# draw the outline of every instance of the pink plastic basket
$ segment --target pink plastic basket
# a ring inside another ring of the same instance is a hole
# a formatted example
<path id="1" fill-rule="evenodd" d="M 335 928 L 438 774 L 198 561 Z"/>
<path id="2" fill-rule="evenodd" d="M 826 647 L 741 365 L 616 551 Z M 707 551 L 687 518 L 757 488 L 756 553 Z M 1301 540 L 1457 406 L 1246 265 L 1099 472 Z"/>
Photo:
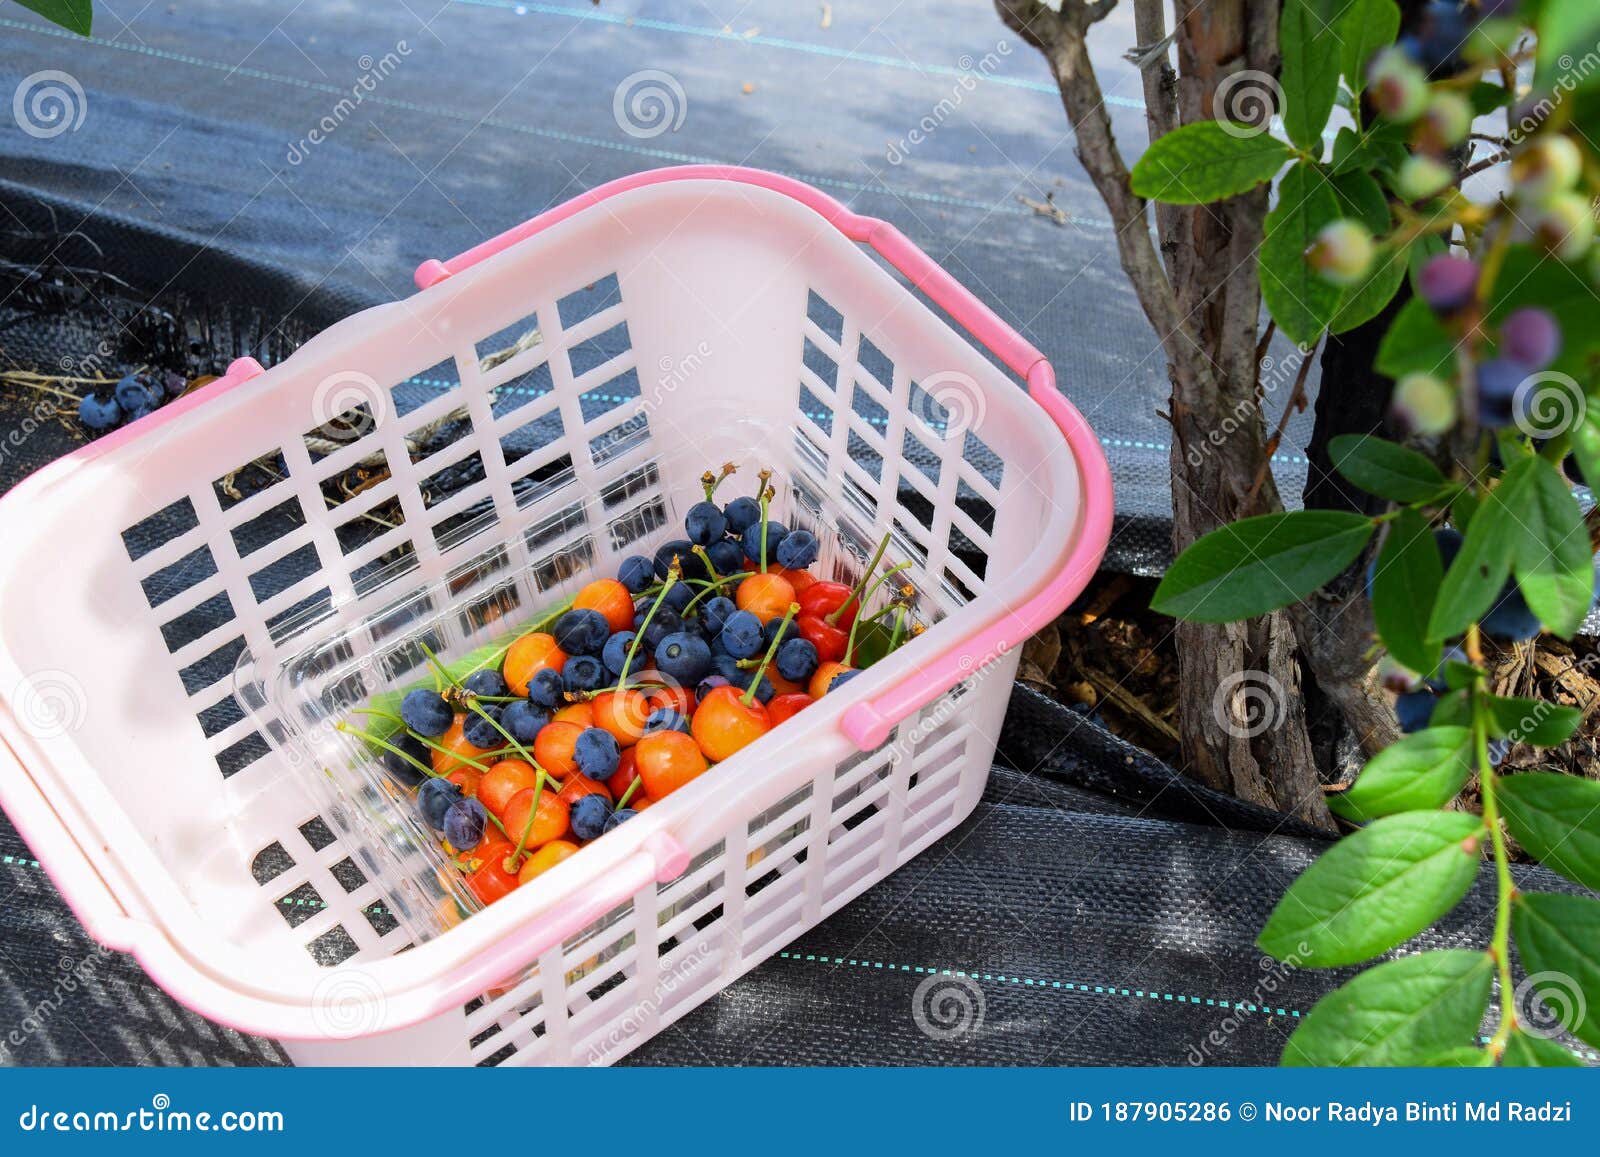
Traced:
<path id="1" fill-rule="evenodd" d="M 330 1063 L 606 1063 L 628 1052 L 927 847 L 973 810 L 985 783 L 1022 640 L 1061 612 L 1092 576 L 1109 535 L 1113 495 L 1103 452 L 1040 354 L 893 228 L 789 179 L 748 169 L 694 166 L 634 175 L 589 192 L 451 260 L 421 265 L 416 296 L 347 318 L 269 371 L 244 358 L 221 380 L 41 471 L 0 502 L 7 563 L 0 603 L 0 800 L 91 935 L 136 957 L 174 997 L 227 1025 L 285 1039 L 296 1061 Z M 383 820 L 342 776 L 338 743 L 312 709 L 335 662 L 381 651 L 397 606 L 424 605 L 448 655 L 463 654 L 660 539 L 698 494 L 700 471 L 727 459 L 776 469 L 782 518 L 822 531 L 841 574 L 887 532 L 890 562 L 906 562 L 932 628 L 848 685 L 520 891 L 440 935 L 424 913 Z M 424 458 L 405 435 L 464 406 L 472 432 Z M 383 482 L 331 506 L 320 484 L 382 451 Z M 395 499 L 404 517 L 379 538 L 347 552 L 340 527 Z M 282 479 L 239 500 L 225 483 L 241 466 L 281 452 Z M 439 499 L 428 479 L 473 458 L 480 479 Z M 338 414 L 367 420 L 333 449 L 307 438 Z M 621 332 L 627 351 L 586 369 L 577 351 Z M 971 332 L 993 362 L 922 301 L 908 283 Z M 418 378 L 437 394 L 414 408 Z"/>

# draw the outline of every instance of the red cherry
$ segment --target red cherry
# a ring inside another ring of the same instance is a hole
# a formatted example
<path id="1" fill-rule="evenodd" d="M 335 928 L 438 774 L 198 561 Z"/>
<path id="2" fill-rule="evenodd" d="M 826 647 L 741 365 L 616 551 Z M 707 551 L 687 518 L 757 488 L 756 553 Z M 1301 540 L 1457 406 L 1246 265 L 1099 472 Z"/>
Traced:
<path id="1" fill-rule="evenodd" d="M 842 660 L 848 645 L 848 629 L 827 623 L 822 617 L 802 614 L 795 620 L 800 636 L 813 644 L 818 653 L 819 660 L 825 662 Z"/>
<path id="2" fill-rule="evenodd" d="M 854 622 L 860 601 L 852 598 L 853 589 L 843 584 L 829 581 L 819 581 L 811 585 L 798 595 L 800 618 L 811 617 L 824 619 L 833 614 L 848 601 L 850 605 L 829 624 L 848 630 Z"/>
<path id="3" fill-rule="evenodd" d="M 774 726 L 786 721 L 814 702 L 809 694 L 801 691 L 774 696 L 767 704 L 768 713 Z"/>

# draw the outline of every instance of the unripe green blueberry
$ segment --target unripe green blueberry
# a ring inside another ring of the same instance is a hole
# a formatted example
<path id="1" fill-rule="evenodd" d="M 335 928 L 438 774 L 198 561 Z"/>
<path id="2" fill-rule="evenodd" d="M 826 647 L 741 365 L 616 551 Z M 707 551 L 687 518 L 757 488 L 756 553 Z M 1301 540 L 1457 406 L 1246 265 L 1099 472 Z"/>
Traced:
<path id="1" fill-rule="evenodd" d="M 1510 57 L 1517 43 L 1524 34 L 1521 22 L 1514 19 L 1490 17 L 1482 20 L 1471 30 L 1464 48 L 1464 55 L 1476 64 L 1495 65 Z"/>
<path id="2" fill-rule="evenodd" d="M 1432 93 L 1427 107 L 1417 122 L 1416 139 L 1420 147 L 1435 152 L 1444 152 L 1464 141 L 1470 132 L 1473 118 L 1471 103 L 1463 96 L 1453 90 L 1441 89 Z"/>
<path id="3" fill-rule="evenodd" d="M 1595 218 L 1590 203 L 1581 195 L 1575 192 L 1563 192 L 1553 196 L 1540 206 L 1531 223 L 1539 242 L 1554 255 L 1564 261 L 1576 261 L 1588 254 L 1595 235 Z"/>
<path id="4" fill-rule="evenodd" d="M 1454 179 L 1454 173 L 1448 165 L 1432 157 L 1413 155 L 1402 164 L 1395 175 L 1394 186 L 1396 194 L 1404 200 L 1412 202 L 1424 200 L 1435 196 L 1450 186 Z"/>
<path id="5" fill-rule="evenodd" d="M 1417 118 L 1427 106 L 1430 92 L 1424 71 L 1399 48 L 1390 46 L 1375 54 L 1368 69 L 1368 95 L 1381 116 L 1388 120 L 1399 123 L 1409 123 Z"/>
<path id="6" fill-rule="evenodd" d="M 1509 168 L 1510 180 L 1519 199 L 1537 203 L 1574 188 L 1581 173 L 1582 161 L 1579 149 L 1568 137 L 1561 135 L 1547 135 L 1530 142 L 1512 158 Z"/>
<path id="7" fill-rule="evenodd" d="M 1408 432 L 1425 436 L 1436 436 L 1448 432 L 1455 424 L 1457 409 L 1455 393 L 1449 384 L 1430 374 L 1412 373 L 1404 376 L 1396 384 L 1391 403 L 1391 415 L 1395 422 Z"/>
<path id="8" fill-rule="evenodd" d="M 1325 225 L 1306 253 L 1307 261 L 1320 276 L 1335 285 L 1346 286 L 1357 284 L 1364 278 L 1373 260 L 1375 247 L 1369 230 L 1360 222 L 1349 219 L 1340 219 Z"/>

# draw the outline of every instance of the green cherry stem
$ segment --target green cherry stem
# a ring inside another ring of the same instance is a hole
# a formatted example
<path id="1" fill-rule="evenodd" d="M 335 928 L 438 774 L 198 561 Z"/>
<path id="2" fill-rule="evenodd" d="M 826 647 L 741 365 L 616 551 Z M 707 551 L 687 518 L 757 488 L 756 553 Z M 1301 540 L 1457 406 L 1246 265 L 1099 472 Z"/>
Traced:
<path id="1" fill-rule="evenodd" d="M 410 735 L 430 750 L 443 754 L 455 761 L 462 763 L 481 772 L 487 771 L 489 766 L 471 757 L 448 749 L 432 738 L 423 736 L 408 728 L 404 728 Z M 392 719 L 399 717 L 378 710 L 354 708 L 353 713 L 369 715 Z M 352 733 L 381 742 L 360 729 L 344 728 Z"/>
<path id="2" fill-rule="evenodd" d="M 759 567 L 760 573 L 766 573 L 768 562 L 768 515 L 771 490 L 764 485 L 759 500 L 761 524 Z"/>
<path id="3" fill-rule="evenodd" d="M 675 557 L 660 591 L 632 639 L 622 668 L 619 674 L 616 689 L 620 690 L 625 682 L 645 633 L 664 600 L 665 596 L 678 579 L 681 573 L 680 560 Z"/>
<path id="4" fill-rule="evenodd" d="M 683 614 L 686 618 L 706 595 L 720 593 L 723 585 L 749 577 L 756 572 L 740 571 L 723 577 L 718 583 L 703 587 L 698 593 L 694 595 L 684 609 Z"/>
<path id="5" fill-rule="evenodd" d="M 1488 1046 L 1491 1053 L 1498 1058 L 1517 1022 L 1509 948 L 1512 905 L 1516 892 L 1509 866 L 1509 858 L 1500 822 L 1497 795 L 1497 779 L 1488 752 L 1488 710 L 1481 685 L 1475 683 L 1472 688 L 1472 734 L 1479 771 L 1483 817 L 1489 833 L 1496 873 L 1497 887 L 1495 919 L 1490 948 L 1499 976 L 1501 1010 L 1500 1023 Z"/>
<path id="6" fill-rule="evenodd" d="M 389 752 L 398 756 L 431 778 L 441 778 L 438 773 L 401 749 L 374 735 L 341 721 L 335 724 L 335 729 L 343 733 L 354 735 Z"/>
<path id="7" fill-rule="evenodd" d="M 475 701 L 469 701 L 467 705 L 490 724 L 507 742 L 516 754 L 533 767 L 539 770 L 539 764 L 530 752 L 519 742 L 494 718 L 485 711 Z M 552 779 L 557 786 L 557 791 L 565 789 L 560 783 Z M 540 768 L 540 774 L 545 774 Z"/>
<path id="8" fill-rule="evenodd" d="M 642 779 L 636 777 L 623 795 L 618 801 L 613 810 L 613 814 L 617 811 L 622 810 L 633 796 L 642 783 Z"/>
<path id="9" fill-rule="evenodd" d="M 760 682 L 768 666 L 772 661 L 778 648 L 785 640 L 786 629 L 800 609 L 798 603 L 790 602 L 779 629 L 769 646 L 760 666 L 756 670 L 745 693 L 741 698 L 746 707 L 751 706 Z"/>
<path id="10" fill-rule="evenodd" d="M 520 870 L 525 847 L 536 818 L 545 783 L 548 777 L 547 773 L 535 763 L 534 765 L 537 770 L 534 796 L 525 825 L 514 851 L 502 864 L 507 873 L 515 873 Z"/>
<path id="11" fill-rule="evenodd" d="M 871 579 L 873 574 L 886 552 L 890 539 L 890 533 L 886 532 L 864 570 L 860 579 L 844 602 L 835 610 L 824 616 L 824 620 L 830 625 L 837 625 L 838 620 L 851 604 L 859 600 L 862 590 Z"/>

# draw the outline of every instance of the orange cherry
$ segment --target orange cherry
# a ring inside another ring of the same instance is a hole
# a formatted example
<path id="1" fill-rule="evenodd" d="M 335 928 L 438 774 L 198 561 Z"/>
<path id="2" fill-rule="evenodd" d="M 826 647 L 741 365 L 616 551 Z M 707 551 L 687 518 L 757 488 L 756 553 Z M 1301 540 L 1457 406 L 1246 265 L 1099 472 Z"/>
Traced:
<path id="1" fill-rule="evenodd" d="M 569 704 L 559 709 L 554 713 L 552 721 L 572 723 L 584 729 L 595 725 L 593 706 L 588 700 Z"/>
<path id="2" fill-rule="evenodd" d="M 522 840 L 524 831 L 528 833 L 524 848 L 535 848 L 566 835 L 569 828 L 569 805 L 547 786 L 541 793 L 528 788 L 518 793 L 507 805 L 503 819 L 508 839 L 514 844 Z M 530 830 L 528 826 L 536 793 L 538 796 L 538 806 Z"/>
<path id="3" fill-rule="evenodd" d="M 833 681 L 838 675 L 856 669 L 846 664 L 837 662 L 825 662 L 819 665 L 810 682 L 809 690 L 813 698 L 822 698 L 831 687 Z"/>
<path id="4" fill-rule="evenodd" d="M 589 609 L 597 611 L 605 617 L 613 633 L 632 629 L 635 617 L 633 596 L 626 586 L 616 579 L 599 579 L 590 583 L 580 590 L 573 602 L 574 609 Z"/>
<path id="5" fill-rule="evenodd" d="M 693 737 L 706 757 L 714 761 L 720 761 L 728 758 L 770 730 L 771 722 L 766 707 L 753 697 L 748 704 L 744 701 L 742 692 L 731 686 L 722 686 L 711 691 L 700 704 L 691 722 Z"/>
<path id="6" fill-rule="evenodd" d="M 593 725 L 605 730 L 613 736 L 620 747 L 629 747 L 636 743 L 644 733 L 644 727 L 651 710 L 649 702 L 641 691 L 630 689 L 602 692 L 589 701 L 592 709 Z"/>
<path id="7" fill-rule="evenodd" d="M 616 799 L 620 800 L 639 777 L 637 767 L 637 745 L 622 749 L 620 756 L 618 769 L 605 783 Z M 642 792 L 635 792 L 636 799 Z"/>
<path id="8" fill-rule="evenodd" d="M 802 691 L 775 695 L 766 705 L 769 716 L 774 727 L 786 721 L 814 702 L 810 695 Z"/>
<path id="9" fill-rule="evenodd" d="M 487 764 L 495 761 L 489 757 L 496 748 L 480 748 L 466 740 L 463 730 L 465 714 L 457 714 L 449 729 L 435 741 L 443 750 L 432 750 L 431 759 L 434 771 L 441 775 L 447 775 L 456 770 L 469 767 L 460 756 Z"/>
<path id="10" fill-rule="evenodd" d="M 656 801 L 653 800 L 642 792 L 635 794 L 634 798 L 628 802 L 628 807 L 636 812 L 641 812 L 654 805 Z"/>
<path id="11" fill-rule="evenodd" d="M 705 772 L 710 767 L 696 740 L 678 731 L 664 730 L 647 735 L 639 740 L 636 754 L 638 773 L 645 791 L 651 799 L 659 800 Z"/>
<path id="12" fill-rule="evenodd" d="M 455 770 L 450 772 L 443 777 L 457 785 L 461 790 L 463 796 L 469 798 L 476 797 L 483 777 L 481 773 L 469 767 L 460 766 Z"/>
<path id="13" fill-rule="evenodd" d="M 741 582 L 736 592 L 735 602 L 739 609 L 751 612 L 764 624 L 775 618 L 782 618 L 795 599 L 794 587 L 780 574 L 761 573 L 752 575 Z"/>
<path id="14" fill-rule="evenodd" d="M 568 657 L 557 645 L 553 636 L 546 633 L 531 633 L 516 640 L 509 648 L 503 662 L 502 673 L 513 694 L 519 696 L 527 696 L 530 681 L 540 670 L 548 668 L 560 671 Z"/>
<path id="15" fill-rule="evenodd" d="M 611 802 L 612 796 L 608 786 L 575 771 L 562 778 L 563 788 L 557 795 L 570 806 L 582 797 L 593 794 L 601 795 Z"/>
<path id="16" fill-rule="evenodd" d="M 695 696 L 690 688 L 679 686 L 670 686 L 658 689 L 648 696 L 649 707 L 651 711 L 663 708 L 670 708 L 676 710 L 686 718 L 691 717 L 696 705 Z"/>
<path id="17" fill-rule="evenodd" d="M 518 885 L 526 883 L 580 851 L 579 846 L 567 840 L 555 839 L 545 844 L 527 857 L 518 873 Z"/>
<path id="18" fill-rule="evenodd" d="M 784 569 L 780 573 L 789 582 L 797 597 L 819 580 L 809 572 L 804 570 Z"/>
<path id="19" fill-rule="evenodd" d="M 801 692 L 805 690 L 804 685 L 784 678 L 777 672 L 774 665 L 769 665 L 764 676 L 772 683 L 775 696 L 779 696 Z"/>
<path id="20" fill-rule="evenodd" d="M 478 786 L 477 797 L 491 813 L 500 816 L 508 802 L 521 791 L 535 785 L 537 774 L 535 767 L 520 759 L 506 759 L 493 764 L 483 776 Z"/>
<path id="21" fill-rule="evenodd" d="M 542 728 L 536 737 L 533 749 L 534 759 L 549 773 L 562 780 L 576 769 L 574 751 L 577 740 L 585 728 L 574 723 L 553 721 Z"/>

